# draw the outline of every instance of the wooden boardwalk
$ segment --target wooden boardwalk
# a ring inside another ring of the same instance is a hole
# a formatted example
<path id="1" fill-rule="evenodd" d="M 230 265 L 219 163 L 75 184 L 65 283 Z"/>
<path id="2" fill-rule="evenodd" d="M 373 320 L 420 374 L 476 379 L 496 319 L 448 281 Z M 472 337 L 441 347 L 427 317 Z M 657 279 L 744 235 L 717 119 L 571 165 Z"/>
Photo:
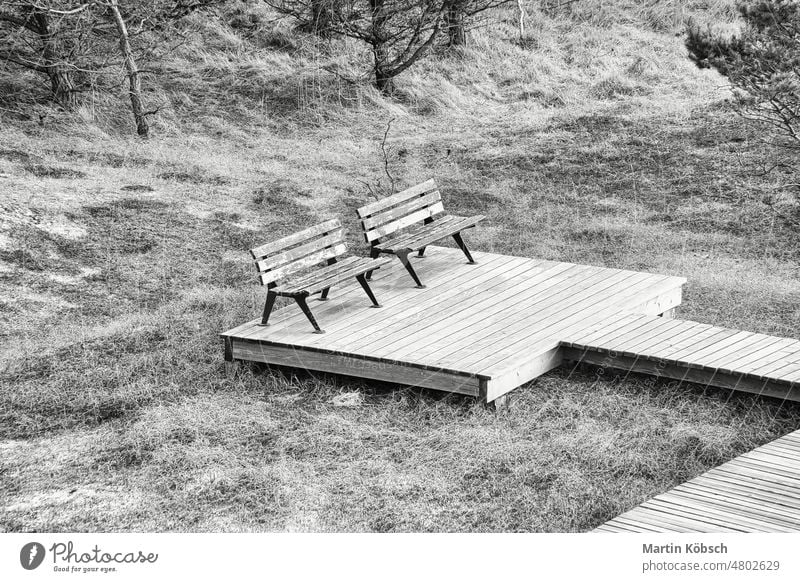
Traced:
<path id="1" fill-rule="evenodd" d="M 800 431 L 796 431 L 728 462 L 663 494 L 658 496 L 596 528 L 597 532 L 800 532 Z"/>
<path id="2" fill-rule="evenodd" d="M 563 342 L 565 359 L 692 382 L 786 399 L 800 401 L 800 340 L 728 329 L 695 322 L 631 314 L 625 314 L 588 326 L 584 332 Z"/>
<path id="3" fill-rule="evenodd" d="M 566 361 L 576 361 L 791 400 L 800 401 L 800 341 L 662 317 L 680 304 L 684 278 L 479 252 L 473 253 L 479 264 L 468 265 L 458 249 L 431 246 L 424 258 L 412 259 L 427 288 L 418 289 L 398 260 L 375 272 L 372 286 L 382 307 L 372 310 L 355 280 L 332 289 L 329 302 L 309 301 L 326 334 L 314 334 L 303 314 L 293 305 L 275 312 L 266 328 L 255 319 L 225 332 L 226 359 L 260 362 L 406 384 L 472 395 L 492 401 Z"/>
<path id="4" fill-rule="evenodd" d="M 479 252 L 472 253 L 479 264 L 469 265 L 459 249 L 430 246 L 424 258 L 411 259 L 428 288 L 418 289 L 398 260 L 375 272 L 372 286 L 382 308 L 370 308 L 359 285 L 354 281 L 332 289 L 328 302 L 309 301 L 326 334 L 314 334 L 303 314 L 293 305 L 274 312 L 267 327 L 258 326 L 258 318 L 223 333 L 228 359 L 256 361 L 406 384 L 479 396 L 490 402 L 562 363 L 561 342 L 614 315 L 626 313 L 658 315 L 679 305 L 684 278 Z"/>

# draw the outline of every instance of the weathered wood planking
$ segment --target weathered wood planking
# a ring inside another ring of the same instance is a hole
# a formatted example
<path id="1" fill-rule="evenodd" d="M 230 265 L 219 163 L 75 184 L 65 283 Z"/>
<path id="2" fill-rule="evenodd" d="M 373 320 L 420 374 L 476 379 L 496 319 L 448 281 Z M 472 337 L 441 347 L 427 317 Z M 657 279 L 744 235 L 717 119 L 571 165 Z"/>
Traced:
<path id="1" fill-rule="evenodd" d="M 349 281 L 331 289 L 331 301 L 314 305 L 314 311 L 325 324 L 326 334 L 311 334 L 303 315 L 292 309 L 277 309 L 266 328 L 256 319 L 225 332 L 228 357 L 395 382 L 481 396 L 490 401 L 561 363 L 560 340 L 576 331 L 629 309 L 644 314 L 659 314 L 679 305 L 684 278 L 478 252 L 474 253 L 478 265 L 465 264 L 458 249 L 433 246 L 415 263 L 429 285 L 423 289 L 414 288 L 401 263 L 395 262 L 374 273 L 373 286 L 381 299 L 382 309 L 366 309 L 359 286 Z"/>
<path id="2" fill-rule="evenodd" d="M 796 431 L 734 459 L 691 480 L 649 500 L 596 528 L 597 532 L 800 532 L 800 431 Z"/>
<path id="3" fill-rule="evenodd" d="M 646 374 L 796 401 L 800 401 L 800 383 L 791 372 L 795 362 L 800 361 L 800 340 L 714 327 L 693 322 L 630 314 L 625 314 L 612 323 L 603 322 L 608 332 L 604 333 L 602 328 L 588 330 L 562 342 L 564 359 Z"/>
<path id="4" fill-rule="evenodd" d="M 425 289 L 414 288 L 397 261 L 375 273 L 373 281 L 384 308 L 377 310 L 365 308 L 360 288 L 352 280 L 332 289 L 333 300 L 314 308 L 325 323 L 327 334 L 310 334 L 302 312 L 283 309 L 276 312 L 267 328 L 253 320 L 224 333 L 227 358 L 265 362 L 403 383 L 462 393 L 478 394 L 490 402 L 566 361 L 576 361 L 791 400 L 800 400 L 800 341 L 668 318 L 680 303 L 684 278 L 477 252 L 477 266 L 452 260 L 460 254 L 457 249 L 430 246 L 427 257 L 417 259 L 418 269 L 431 284 Z"/>

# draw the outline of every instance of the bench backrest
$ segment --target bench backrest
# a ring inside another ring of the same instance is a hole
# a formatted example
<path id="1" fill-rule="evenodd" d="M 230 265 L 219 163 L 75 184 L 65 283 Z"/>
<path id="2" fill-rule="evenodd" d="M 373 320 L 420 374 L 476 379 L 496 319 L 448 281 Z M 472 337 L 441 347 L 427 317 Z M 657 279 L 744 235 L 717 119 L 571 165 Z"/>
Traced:
<path id="1" fill-rule="evenodd" d="M 345 253 L 344 233 L 339 219 L 333 219 L 270 243 L 265 244 L 250 250 L 255 261 L 261 284 L 273 286 L 277 281 L 297 272 L 337 257 Z"/>
<path id="2" fill-rule="evenodd" d="M 434 180 L 432 179 L 423 183 L 381 200 L 368 204 L 357 209 L 367 243 L 378 244 L 383 239 L 401 229 L 434 217 L 444 212 L 440 194 Z"/>

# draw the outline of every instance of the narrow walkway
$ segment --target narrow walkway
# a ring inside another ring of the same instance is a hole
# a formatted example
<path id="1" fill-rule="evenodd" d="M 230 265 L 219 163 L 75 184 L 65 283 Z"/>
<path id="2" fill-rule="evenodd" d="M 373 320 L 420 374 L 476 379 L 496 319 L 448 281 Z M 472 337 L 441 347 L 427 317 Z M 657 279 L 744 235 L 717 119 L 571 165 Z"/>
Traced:
<path id="1" fill-rule="evenodd" d="M 796 431 L 734 459 L 653 499 L 607 522 L 593 531 L 601 532 L 800 532 L 800 431 Z"/>
<path id="2" fill-rule="evenodd" d="M 734 330 L 693 322 L 654 316 L 629 313 L 604 319 L 561 343 L 565 360 L 581 362 L 629 371 L 636 372 L 796 401 L 800 401 L 800 340 Z"/>

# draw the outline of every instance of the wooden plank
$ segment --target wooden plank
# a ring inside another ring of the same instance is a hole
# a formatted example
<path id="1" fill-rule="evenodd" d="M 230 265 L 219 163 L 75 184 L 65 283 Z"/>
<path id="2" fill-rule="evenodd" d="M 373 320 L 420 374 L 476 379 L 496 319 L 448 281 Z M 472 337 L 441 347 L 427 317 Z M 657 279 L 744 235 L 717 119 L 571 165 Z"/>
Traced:
<path id="1" fill-rule="evenodd" d="M 384 345 L 391 345 L 399 350 L 394 352 L 398 357 L 403 353 L 398 349 L 408 336 L 414 334 L 423 334 L 429 342 L 438 342 L 438 323 L 443 322 L 452 336 L 456 336 L 458 322 L 454 322 L 451 317 L 465 310 L 476 309 L 483 305 L 491 304 L 498 295 L 512 293 L 534 277 L 544 279 L 560 274 L 571 267 L 567 264 L 548 262 L 526 264 L 501 266 L 501 270 L 490 272 L 488 279 L 476 278 L 459 286 L 456 294 L 443 294 L 434 290 L 426 291 L 429 300 L 378 321 L 363 330 L 358 336 L 354 334 L 336 345 L 341 349 L 349 350 L 362 348 L 368 346 L 377 354 Z M 474 285 L 481 285 L 485 292 L 478 294 L 474 293 Z M 414 321 L 419 325 L 409 325 Z"/>
<path id="2" fill-rule="evenodd" d="M 428 296 L 435 296 L 437 287 L 448 288 L 450 280 L 460 280 L 469 267 L 450 269 L 441 268 L 451 260 L 447 253 L 438 253 L 432 257 L 425 259 L 425 270 L 430 266 L 431 289 L 420 290 L 409 287 L 407 274 L 398 261 L 387 267 L 389 278 L 381 276 L 382 271 L 377 271 L 372 284 L 384 307 L 378 310 L 362 308 L 363 290 L 356 284 L 348 289 L 344 296 L 334 296 L 333 300 L 317 304 L 323 307 L 314 307 L 322 317 L 328 314 L 333 318 L 328 332 L 322 336 L 310 338 L 303 330 L 302 314 L 297 314 L 295 319 L 287 320 L 266 334 L 258 334 L 260 339 L 278 338 L 285 342 L 297 342 L 304 345 L 313 344 L 336 347 L 336 340 L 353 338 L 353 333 L 347 333 L 343 328 L 347 327 L 351 320 L 363 322 L 382 318 L 389 314 L 402 314 L 409 302 L 409 295 L 417 297 L 421 294 Z M 526 260 L 515 258 L 511 262 L 518 265 L 527 264 Z M 490 257 L 485 260 L 489 263 L 494 259 Z M 361 337 L 356 327 L 355 335 Z M 355 296 L 351 294 L 350 289 L 354 289 Z"/>
<path id="3" fill-rule="evenodd" d="M 649 357 L 677 361 L 683 353 L 687 353 L 693 350 L 697 350 L 716 341 L 717 339 L 730 331 L 718 327 L 710 326 L 707 329 L 699 330 L 697 334 L 674 346 L 667 346 L 652 348 L 649 352 Z"/>
<path id="4" fill-rule="evenodd" d="M 592 335 L 591 339 L 582 341 L 582 347 L 585 349 L 600 349 L 605 350 L 609 344 L 621 337 L 629 337 L 629 332 L 652 326 L 651 317 L 643 314 L 637 314 L 632 316 L 628 316 L 620 320 L 625 324 L 621 326 L 615 325 L 610 325 L 605 333 L 601 332 Z"/>
<path id="5" fill-rule="evenodd" d="M 626 336 L 620 337 L 611 342 L 604 345 L 604 348 L 612 352 L 632 350 L 635 345 L 641 343 L 646 343 L 655 340 L 657 341 L 664 337 L 668 337 L 677 333 L 676 328 L 680 328 L 683 324 L 680 320 L 665 318 L 656 318 L 662 321 L 650 321 L 641 328 Z"/>
<path id="6" fill-rule="evenodd" d="M 766 503 L 772 505 L 784 507 L 794 510 L 800 510 L 800 498 L 785 494 L 775 489 L 767 482 L 760 484 L 754 481 L 717 473 L 713 470 L 708 473 L 700 476 L 687 483 L 711 487 L 724 494 L 750 499 L 755 503 Z"/>
<path id="7" fill-rule="evenodd" d="M 744 331 L 738 331 L 711 344 L 703 349 L 689 353 L 679 359 L 677 358 L 672 358 L 685 364 L 691 367 L 704 367 L 699 364 L 705 358 L 715 358 L 718 354 L 727 353 L 727 350 L 735 349 L 743 342 L 747 342 L 751 341 L 754 334 Z"/>
<path id="8" fill-rule="evenodd" d="M 680 485 L 672 490 L 673 494 L 693 500 L 701 504 L 728 509 L 735 513 L 739 512 L 748 517 L 758 518 L 771 523 L 780 524 L 800 531 L 800 512 L 793 511 L 787 507 L 754 501 L 750 498 L 733 495 L 729 493 L 723 493 L 694 485 L 690 486 Z"/>
<path id="9" fill-rule="evenodd" d="M 761 345 L 736 354 L 715 363 L 714 365 L 723 369 L 734 370 L 738 372 L 744 372 L 753 367 L 754 362 L 759 362 L 772 355 L 777 351 L 778 347 L 785 338 L 781 338 L 769 336 L 766 336 L 760 343 Z"/>
<path id="10" fill-rule="evenodd" d="M 358 275 L 364 274 L 370 270 L 377 270 L 391 262 L 391 259 L 370 259 L 363 257 L 355 257 L 356 260 L 345 264 L 340 262 L 322 269 L 313 277 L 311 277 L 297 284 L 293 281 L 287 284 L 284 288 L 294 290 L 305 290 L 313 294 L 325 288 L 336 285 L 347 279 L 354 278 Z"/>
<path id="11" fill-rule="evenodd" d="M 347 250 L 343 242 L 334 246 L 318 251 L 282 267 L 260 274 L 260 278 L 262 285 L 264 285 L 281 280 L 302 270 L 316 265 L 328 259 L 342 255 Z"/>
<path id="12" fill-rule="evenodd" d="M 542 340 L 552 343 L 554 336 L 564 336 L 574 331 L 574 325 L 583 325 L 587 319 L 604 317 L 617 310 L 633 297 L 641 295 L 646 289 L 651 288 L 650 294 L 656 295 L 661 288 L 657 286 L 669 280 L 664 277 L 650 274 L 623 271 L 587 288 L 576 286 L 577 292 L 570 292 L 566 300 L 556 302 L 546 301 L 543 305 L 547 314 L 555 314 L 555 319 L 544 322 L 545 333 L 541 323 L 533 326 L 524 321 L 513 324 L 490 333 L 476 342 L 472 351 L 466 351 L 462 348 L 458 355 L 462 357 L 474 357 L 480 359 L 485 370 L 493 369 L 493 373 L 497 373 L 496 367 L 502 363 L 501 369 L 508 365 L 508 360 L 519 353 L 518 345 L 525 349 L 530 347 L 525 341 L 534 334 L 543 336 Z M 509 346 L 502 349 L 497 349 L 500 338 L 504 338 L 502 344 Z M 452 352 L 448 356 L 447 360 L 459 361 Z"/>
<path id="13" fill-rule="evenodd" d="M 632 511 L 621 515 L 610 522 L 620 527 L 626 527 L 633 531 L 640 532 L 653 532 L 655 533 L 667 531 L 682 532 L 689 531 L 684 526 L 675 524 L 668 521 L 661 520 L 656 516 L 647 515 L 647 512 L 640 512 Z"/>
<path id="14" fill-rule="evenodd" d="M 615 314 L 609 317 L 588 325 L 582 330 L 569 338 L 562 339 L 562 343 L 568 347 L 585 347 L 593 345 L 600 338 L 620 327 L 635 321 L 646 318 L 646 315 L 634 313 L 624 313 L 622 314 Z"/>
<path id="15" fill-rule="evenodd" d="M 482 355 L 488 348 L 494 351 L 500 346 L 510 345 L 511 341 L 499 336 L 521 328 L 541 330 L 543 320 L 547 320 L 552 314 L 560 312 L 591 290 L 601 290 L 632 276 L 629 272 L 619 271 L 610 273 L 603 270 L 587 270 L 578 268 L 564 272 L 572 276 L 558 280 L 544 282 L 513 296 L 508 302 L 500 302 L 495 306 L 478 310 L 458 322 L 458 335 L 453 334 L 450 341 L 422 346 L 406 343 L 401 353 L 414 353 L 416 357 L 435 358 L 436 363 L 460 361 L 464 355 L 469 356 L 456 366 L 470 366 L 476 363 L 482 368 Z"/>
<path id="16" fill-rule="evenodd" d="M 379 334 L 390 332 L 393 325 L 402 330 L 414 329 L 427 322 L 428 310 L 443 309 L 475 291 L 473 286 L 486 284 L 488 288 L 501 283 L 504 276 L 499 273 L 514 273 L 532 269 L 544 270 L 554 267 L 559 263 L 550 262 L 494 260 L 489 259 L 476 276 L 468 277 L 469 273 L 459 269 L 457 278 L 451 278 L 445 283 L 420 290 L 413 289 L 414 301 L 408 301 L 408 290 L 402 290 L 405 299 L 393 308 L 390 302 L 385 305 L 391 309 L 385 309 L 368 317 L 357 317 L 361 314 L 354 314 L 341 321 L 340 325 L 330 330 L 331 334 L 328 338 L 311 339 L 311 343 L 324 343 L 339 350 L 348 351 L 371 345 L 377 338 Z"/>
<path id="17" fill-rule="evenodd" d="M 700 323 L 683 321 L 694 325 L 688 325 L 679 333 L 665 341 L 654 345 L 643 346 L 647 351 L 647 356 L 652 358 L 659 359 L 663 358 L 670 353 L 688 347 L 706 337 L 714 330 L 718 329 L 710 325 Z M 624 355 L 639 355 L 631 349 L 625 351 Z"/>
<path id="18" fill-rule="evenodd" d="M 262 260 L 256 261 L 256 267 L 259 272 L 270 270 L 306 256 L 317 250 L 332 246 L 343 241 L 344 229 L 339 229 L 329 234 L 316 239 L 306 244 L 298 246 L 286 251 L 270 255 Z"/>
<path id="19" fill-rule="evenodd" d="M 684 508 L 695 515 L 708 515 L 710 519 L 719 520 L 742 527 L 747 531 L 789 532 L 793 530 L 792 526 L 762 514 L 755 514 L 741 506 L 726 506 L 714 503 L 707 499 L 698 499 L 689 495 L 672 490 L 653 499 Z"/>
<path id="20" fill-rule="evenodd" d="M 759 470 L 783 477 L 787 479 L 792 479 L 796 481 L 798 486 L 800 486 L 800 471 L 791 468 L 790 466 L 780 465 L 770 461 L 765 461 L 745 454 L 731 461 L 731 467 L 736 467 L 745 466 L 754 469 Z"/>
<path id="21" fill-rule="evenodd" d="M 709 346 L 715 345 L 716 343 L 735 334 L 736 330 L 730 330 L 722 328 L 712 328 L 708 334 L 702 333 L 702 337 L 698 337 L 697 341 L 679 349 L 670 352 L 669 350 L 663 355 L 655 353 L 652 355 L 674 361 L 682 361 L 693 353 L 703 350 Z"/>
<path id="22" fill-rule="evenodd" d="M 713 386 L 794 401 L 800 401 L 800 390 L 756 377 L 702 368 L 693 368 L 681 363 L 669 362 L 665 360 L 647 358 L 642 356 L 634 357 L 620 355 L 612 356 L 606 353 L 592 351 L 584 352 L 575 348 L 563 348 L 563 359 L 570 361 L 581 361 L 588 364 L 600 365 L 625 371 L 641 373 L 677 380 L 682 383 L 690 382 L 705 386 Z"/>
<path id="23" fill-rule="evenodd" d="M 513 303 L 503 304 L 496 310 L 476 314 L 468 323 L 468 329 L 474 329 L 475 333 L 468 332 L 459 340 L 440 347 L 441 358 L 456 361 L 466 356 L 473 360 L 480 360 L 487 352 L 494 353 L 499 346 L 511 345 L 519 334 L 534 333 L 560 320 L 575 305 L 597 304 L 598 298 L 603 296 L 603 292 L 620 284 L 641 279 L 643 275 L 637 275 L 627 271 L 587 269 L 571 270 L 572 277 L 560 281 L 550 287 L 536 286 L 537 293 L 530 294 L 526 293 L 516 296 Z"/>
<path id="24" fill-rule="evenodd" d="M 719 515 L 713 512 L 707 512 L 700 508 L 693 507 L 688 504 L 662 499 L 662 496 L 658 496 L 644 503 L 642 507 L 656 508 L 672 515 L 693 519 L 714 526 L 714 531 L 719 528 L 743 532 L 753 531 L 766 532 L 776 532 L 781 531 L 768 525 L 741 519 L 731 516 Z"/>
<path id="25" fill-rule="evenodd" d="M 476 294 L 434 312 L 426 311 L 423 314 L 425 325 L 414 328 L 403 329 L 402 320 L 387 328 L 380 334 L 375 336 L 371 348 L 377 355 L 389 351 L 401 357 L 412 357 L 416 361 L 423 360 L 428 352 L 423 348 L 433 346 L 435 350 L 444 345 L 440 340 L 444 337 L 449 337 L 451 342 L 458 338 L 466 337 L 464 329 L 477 319 L 486 318 L 509 307 L 503 300 L 510 297 L 516 298 L 542 296 L 546 294 L 548 289 L 554 289 L 563 281 L 571 280 L 580 273 L 580 266 L 567 264 L 564 266 L 556 265 L 548 269 L 534 272 L 532 277 L 514 276 L 502 281 L 485 294 Z M 463 314 L 457 319 L 451 318 L 455 314 Z"/>
<path id="26" fill-rule="evenodd" d="M 433 217 L 444 212 L 443 204 L 439 202 L 431 206 L 412 213 L 391 223 L 386 224 L 380 227 L 365 231 L 365 236 L 368 242 L 376 241 L 389 235 L 403 228 L 416 223 L 421 222 L 425 219 Z"/>
<path id="27" fill-rule="evenodd" d="M 382 210 L 405 201 L 425 194 L 426 192 L 437 189 L 435 180 L 430 179 L 422 183 L 402 191 L 396 194 L 358 208 L 357 213 L 360 218 L 366 218 Z"/>
<path id="28" fill-rule="evenodd" d="M 337 262 L 331 265 L 317 265 L 312 269 L 294 276 L 282 287 L 283 289 L 298 288 L 303 288 L 308 284 L 312 283 L 328 274 L 336 273 L 345 270 L 358 263 L 363 258 L 355 256 L 348 256 L 337 260 Z"/>
<path id="29" fill-rule="evenodd" d="M 333 373 L 452 392 L 474 396 L 478 396 L 479 378 L 417 368 L 412 366 L 391 364 L 385 361 L 373 360 L 296 349 L 290 346 L 285 347 L 238 340 L 232 339 L 234 358 L 317 371 Z"/>
<path id="30" fill-rule="evenodd" d="M 662 333 L 653 335 L 640 341 L 632 342 L 626 345 L 620 350 L 624 355 L 635 356 L 642 354 L 649 354 L 652 349 L 666 345 L 674 345 L 675 342 L 680 341 L 680 338 L 687 337 L 687 332 L 691 334 L 691 330 L 695 327 L 694 322 L 690 322 L 679 320 L 671 320 L 678 323 L 670 328 L 663 328 Z"/>
<path id="31" fill-rule="evenodd" d="M 748 372 L 763 376 L 769 376 L 770 373 L 786 366 L 785 362 L 789 359 L 794 352 L 794 345 L 800 343 L 787 337 L 784 341 L 786 342 L 785 346 L 779 349 L 773 354 L 752 367 Z"/>
<path id="32" fill-rule="evenodd" d="M 728 364 L 742 357 L 746 357 L 755 351 L 760 350 L 766 344 L 773 344 L 781 338 L 760 334 L 753 334 L 740 341 L 701 359 L 692 358 L 692 363 L 711 368 L 718 368 L 722 370 L 730 370 Z"/>
<path id="33" fill-rule="evenodd" d="M 318 302 L 314 307 L 314 314 L 323 317 L 333 315 L 352 317 L 353 313 L 348 310 L 350 305 L 355 313 L 363 313 L 360 308 L 356 309 L 356 305 L 361 306 L 363 291 L 354 279 L 337 287 L 332 294 L 332 299 L 325 302 Z M 389 296 L 400 298 L 408 296 L 408 274 L 398 261 L 374 273 L 372 284 L 377 292 L 381 293 L 382 306 L 392 303 Z M 259 338 L 264 339 L 275 336 L 279 336 L 284 339 L 290 335 L 292 326 L 297 325 L 305 329 L 306 323 L 305 317 L 295 309 L 281 309 L 274 314 L 270 321 L 276 321 L 267 328 L 260 328 L 257 332 Z M 443 269 L 451 259 L 445 253 L 437 254 L 426 259 L 433 270 L 429 277 L 434 281 L 444 285 L 449 277 L 453 276 L 453 272 Z M 295 338 L 303 343 L 309 337 L 305 332 Z M 375 317 L 376 313 L 369 309 L 368 314 Z"/>
<path id="34" fill-rule="evenodd" d="M 373 214 L 368 218 L 361 219 L 362 225 L 365 230 L 368 230 L 399 218 L 414 211 L 431 205 L 441 201 L 441 197 L 439 192 L 436 190 L 417 197 L 413 198 L 390 209 Z"/>
<path id="35" fill-rule="evenodd" d="M 421 237 L 432 233 L 441 232 L 442 234 L 435 238 L 433 242 L 439 238 L 444 238 L 452 226 L 457 223 L 458 217 L 450 215 L 444 214 L 427 224 L 419 224 L 405 229 L 394 236 L 377 244 L 376 248 L 384 250 L 394 250 L 411 249 L 416 250 L 409 243 Z"/>
<path id="36" fill-rule="evenodd" d="M 537 343 L 526 341 L 520 344 L 521 349 L 507 356 L 505 360 L 498 362 L 486 360 L 492 367 L 477 368 L 476 373 L 487 375 L 491 378 L 487 383 L 487 393 L 495 397 L 503 394 L 560 364 L 563 348 L 557 347 L 558 357 L 548 351 L 532 359 L 529 355 L 536 352 L 553 341 L 555 335 L 562 335 L 574 332 L 575 328 L 596 317 L 601 318 L 619 307 L 612 305 L 589 316 L 579 311 L 575 316 L 548 329 L 548 334 Z M 628 299 L 631 306 L 637 309 L 646 309 L 650 301 L 643 300 L 643 292 L 639 292 L 637 301 L 633 301 L 621 294 L 614 298 L 622 300 Z M 663 304 L 670 304 L 658 294 L 658 287 L 648 287 L 647 292 L 656 294 L 657 300 L 656 305 L 659 310 Z M 673 301 L 680 301 L 680 287 L 670 292 Z M 674 281 L 666 280 L 663 284 L 667 286 L 673 285 Z"/>
<path id="37" fill-rule="evenodd" d="M 272 242 L 265 244 L 250 250 L 252 257 L 256 260 L 273 253 L 287 248 L 293 245 L 298 244 L 312 238 L 327 232 L 332 232 L 342 227 L 339 219 L 332 219 Z"/>
<path id="38" fill-rule="evenodd" d="M 408 248 L 413 250 L 417 250 L 435 242 L 456 234 L 473 227 L 486 217 L 482 215 L 477 215 L 469 217 L 451 216 L 449 221 L 443 225 L 439 224 L 435 221 L 427 226 L 429 228 L 411 234 L 400 241 L 391 240 L 378 246 L 382 248 L 389 246 L 394 249 L 399 248 Z"/>
<path id="39" fill-rule="evenodd" d="M 627 514 L 629 520 L 640 520 L 655 525 L 661 524 L 665 531 L 695 532 L 708 533 L 723 531 L 741 531 L 729 526 L 712 522 L 703 516 L 689 515 L 674 511 L 672 508 L 646 502 Z"/>
<path id="40" fill-rule="evenodd" d="M 784 486 L 794 488 L 798 487 L 797 480 L 792 478 L 781 475 L 764 467 L 754 466 L 753 464 L 741 462 L 737 458 L 718 468 L 718 470 L 722 472 L 738 475 L 742 475 L 753 478 L 764 480 Z"/>
<path id="41" fill-rule="evenodd" d="M 685 496 L 677 495 L 671 491 L 655 497 L 646 503 L 665 508 L 669 505 L 669 510 L 677 512 L 704 521 L 744 531 L 756 531 L 778 533 L 785 533 L 792 530 L 784 525 L 774 523 L 762 517 L 754 517 L 747 515 L 740 511 L 721 507 L 702 502 L 695 501 Z"/>

